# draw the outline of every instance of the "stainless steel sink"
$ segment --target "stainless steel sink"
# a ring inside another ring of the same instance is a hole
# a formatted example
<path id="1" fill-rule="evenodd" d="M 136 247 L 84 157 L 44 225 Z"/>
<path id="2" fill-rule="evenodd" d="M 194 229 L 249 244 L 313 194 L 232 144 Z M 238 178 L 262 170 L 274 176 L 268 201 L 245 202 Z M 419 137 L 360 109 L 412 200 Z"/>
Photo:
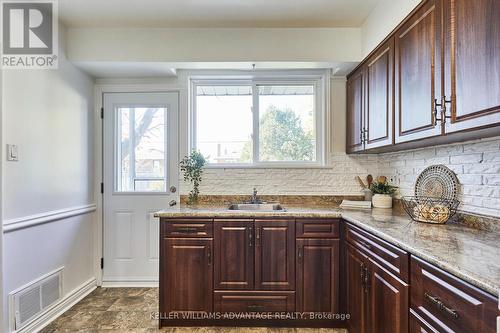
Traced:
<path id="1" fill-rule="evenodd" d="M 244 203 L 240 204 L 231 204 L 228 208 L 228 210 L 233 210 L 252 211 L 285 211 L 284 207 L 279 204 L 255 203 L 257 204 L 247 203 Z"/>

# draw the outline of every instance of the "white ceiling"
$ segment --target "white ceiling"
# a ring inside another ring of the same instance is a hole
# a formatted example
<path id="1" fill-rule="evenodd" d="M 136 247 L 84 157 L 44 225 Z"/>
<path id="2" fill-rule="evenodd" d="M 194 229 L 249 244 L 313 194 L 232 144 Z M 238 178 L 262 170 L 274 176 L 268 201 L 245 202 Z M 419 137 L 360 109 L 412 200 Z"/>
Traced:
<path id="1" fill-rule="evenodd" d="M 359 27 L 364 21 L 370 12 L 380 0 L 59 0 L 59 14 L 65 25 L 69 27 L 165 27 L 188 28 L 254 28 L 295 27 L 299 28 L 312 27 Z"/>

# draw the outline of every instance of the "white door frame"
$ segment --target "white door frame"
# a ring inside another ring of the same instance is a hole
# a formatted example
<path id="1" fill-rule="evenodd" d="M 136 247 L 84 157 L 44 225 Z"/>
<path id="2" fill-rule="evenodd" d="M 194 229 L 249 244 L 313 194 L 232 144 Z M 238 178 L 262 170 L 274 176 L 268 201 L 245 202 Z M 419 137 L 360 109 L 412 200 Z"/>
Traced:
<path id="1" fill-rule="evenodd" d="M 93 251 L 94 273 L 98 286 L 102 286 L 103 272 L 101 268 L 101 258 L 103 258 L 103 216 L 104 212 L 103 207 L 104 197 L 101 193 L 101 184 L 103 180 L 103 123 L 101 117 L 101 110 L 104 106 L 104 93 L 133 92 L 177 92 L 179 95 L 179 134 L 178 147 L 179 157 L 187 154 L 188 138 L 187 127 L 188 121 L 187 117 L 188 101 L 188 87 L 181 84 L 155 83 L 124 83 L 120 82 L 112 83 L 96 83 L 94 90 L 94 96 L 95 112 L 93 117 L 94 121 L 94 185 L 94 194 L 96 205 L 96 210 L 94 224 L 94 233 L 93 238 L 94 242 Z M 123 286 L 148 286 L 150 285 L 140 284 L 124 283 Z"/>

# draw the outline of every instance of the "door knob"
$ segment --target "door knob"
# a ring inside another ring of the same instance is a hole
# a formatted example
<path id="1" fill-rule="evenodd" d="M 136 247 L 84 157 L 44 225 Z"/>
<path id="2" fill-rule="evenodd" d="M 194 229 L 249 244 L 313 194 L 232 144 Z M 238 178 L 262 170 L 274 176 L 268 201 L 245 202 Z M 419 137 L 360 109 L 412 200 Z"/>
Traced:
<path id="1" fill-rule="evenodd" d="M 173 193 L 175 193 L 177 189 L 176 188 L 175 186 L 171 186 L 170 188 L 170 192 Z"/>
<path id="2" fill-rule="evenodd" d="M 169 206 L 172 207 L 176 205 L 178 203 L 174 200 L 172 200 L 169 202 Z"/>

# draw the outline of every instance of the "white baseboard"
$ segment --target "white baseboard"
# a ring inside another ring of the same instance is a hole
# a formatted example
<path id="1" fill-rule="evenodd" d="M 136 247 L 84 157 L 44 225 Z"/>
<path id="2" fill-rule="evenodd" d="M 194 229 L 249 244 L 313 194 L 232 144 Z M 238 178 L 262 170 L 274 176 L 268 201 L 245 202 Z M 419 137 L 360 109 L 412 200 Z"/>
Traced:
<path id="1" fill-rule="evenodd" d="M 39 331 L 45 327 L 89 294 L 97 287 L 95 278 L 92 278 L 82 284 L 69 293 L 63 298 L 49 308 L 27 325 L 18 330 L 12 332 L 14 333 L 34 333 Z"/>

